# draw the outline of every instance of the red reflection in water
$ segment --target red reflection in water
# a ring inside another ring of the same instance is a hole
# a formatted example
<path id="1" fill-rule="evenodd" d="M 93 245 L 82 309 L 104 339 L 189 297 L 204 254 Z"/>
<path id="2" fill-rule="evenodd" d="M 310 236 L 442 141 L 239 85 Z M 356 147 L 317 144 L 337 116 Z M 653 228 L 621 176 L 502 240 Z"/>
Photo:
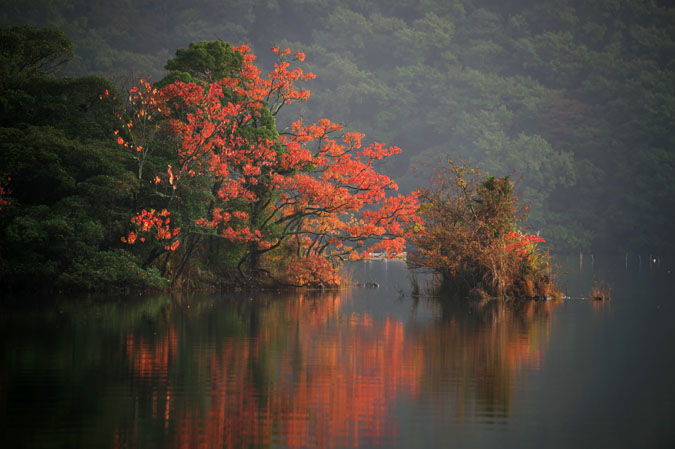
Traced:
<path id="1" fill-rule="evenodd" d="M 139 377 L 144 378 L 149 377 L 166 376 L 167 370 L 171 359 L 175 358 L 177 352 L 178 338 L 173 326 L 166 330 L 164 335 L 149 342 L 146 341 L 142 336 L 138 337 L 131 333 L 126 336 L 125 347 L 127 357 L 131 365 L 134 377 Z"/>
<path id="2" fill-rule="evenodd" d="M 266 320 L 259 339 L 231 339 L 209 357 L 210 376 L 209 406 L 203 414 L 192 408 L 183 408 L 176 418 L 176 447 L 237 447 L 243 444 L 258 446 L 279 442 L 291 447 L 331 447 L 335 445 L 355 447 L 364 442 L 381 443 L 396 435 L 397 430 L 389 413 L 391 405 L 402 392 L 415 392 L 421 375 L 421 354 L 405 341 L 402 323 L 390 320 L 374 324 L 368 315 L 349 317 L 348 326 L 336 326 L 332 332 L 324 332 L 327 321 L 337 312 L 340 298 L 310 304 L 301 299 L 285 305 L 284 316 L 294 317 L 295 330 L 291 332 L 274 325 L 275 320 Z M 258 364 L 264 365 L 270 377 L 261 381 L 249 367 Z M 282 342 L 284 353 L 276 353 L 276 345 Z M 277 316 L 280 311 L 271 309 L 270 318 Z"/>
<path id="3" fill-rule="evenodd" d="M 280 444 L 291 447 L 322 447 L 372 445 L 386 445 L 394 442 L 399 430 L 392 409 L 401 397 L 439 391 L 443 373 L 459 373 L 455 398 L 474 394 L 483 402 L 508 407 L 512 388 L 510 380 L 519 369 L 539 369 L 550 330 L 549 305 L 529 305 L 517 311 L 498 304 L 468 331 L 461 318 L 406 332 L 403 323 L 389 318 L 378 322 L 367 314 L 341 315 L 339 295 L 308 298 L 302 295 L 292 301 L 274 301 L 257 310 L 256 325 L 250 337 L 227 337 L 192 349 L 178 367 L 179 335 L 172 326 L 151 342 L 131 334 L 126 337 L 125 346 L 133 378 L 146 382 L 149 377 L 163 380 L 153 387 L 150 403 L 154 427 L 162 427 L 165 446 L 180 448 L 223 448 Z M 134 422 L 133 429 L 116 432 L 114 448 L 124 447 L 125 440 L 136 446 L 139 430 Z M 179 384 L 174 373 L 185 369 L 184 363 L 191 363 L 190 374 L 198 379 L 192 385 Z M 466 401 L 456 401 L 455 406 L 462 407 Z"/>

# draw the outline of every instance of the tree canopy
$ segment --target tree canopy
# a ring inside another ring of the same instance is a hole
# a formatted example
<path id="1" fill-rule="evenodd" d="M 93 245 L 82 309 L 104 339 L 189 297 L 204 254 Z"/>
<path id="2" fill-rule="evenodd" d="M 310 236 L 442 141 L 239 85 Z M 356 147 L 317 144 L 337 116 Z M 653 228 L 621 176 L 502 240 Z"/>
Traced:
<path id="1" fill-rule="evenodd" d="M 263 283 L 331 287 L 341 284 L 338 261 L 363 257 L 369 251 L 386 251 L 391 257 L 404 249 L 404 236 L 416 219 L 416 195 L 392 195 L 397 183 L 375 169 L 378 161 L 401 151 L 379 143 L 363 144 L 363 134 L 343 131 L 343 127 L 324 118 L 308 125 L 297 119 L 288 130 L 278 132 L 275 117 L 284 106 L 309 99 L 309 91 L 297 84 L 315 78 L 299 66 L 305 58 L 304 53 L 274 48 L 278 63 L 264 76 L 248 46 L 233 47 L 224 42 L 200 42 L 180 51 L 167 64 L 171 72 L 155 86 L 144 79 L 122 95 L 110 82 L 101 77 L 55 78 L 43 73 L 4 93 L 5 114 L 1 154 L 0 276 L 7 286 L 27 286 L 37 276 L 60 288 L 157 287 Z"/>

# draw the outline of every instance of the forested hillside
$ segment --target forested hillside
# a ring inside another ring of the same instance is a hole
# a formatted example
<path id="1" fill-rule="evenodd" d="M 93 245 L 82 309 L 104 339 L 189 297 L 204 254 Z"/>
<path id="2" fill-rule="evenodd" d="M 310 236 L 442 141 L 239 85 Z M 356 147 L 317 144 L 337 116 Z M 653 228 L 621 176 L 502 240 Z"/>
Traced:
<path id="1" fill-rule="evenodd" d="M 387 162 L 384 171 L 408 191 L 428 181 L 430 167 L 449 158 L 474 160 L 489 173 L 500 177 L 515 171 L 514 178 L 523 177 L 520 187 L 532 209 L 530 225 L 559 250 L 667 252 L 675 249 L 672 227 L 675 216 L 675 2 L 648 0 L 454 0 L 381 1 L 339 0 L 239 0 L 161 1 L 7 0 L 0 13 L 0 26 L 27 24 L 57 27 L 74 40 L 74 58 L 59 73 L 67 75 L 105 75 L 123 88 L 144 75 L 159 81 L 166 73 L 163 66 L 176 50 L 196 41 L 219 40 L 250 45 L 262 66 L 270 67 L 273 61 L 269 48 L 278 45 L 307 53 L 306 70 L 316 73 L 317 79 L 307 84 L 313 93 L 309 101 L 277 117 L 282 126 L 299 114 L 311 121 L 325 116 L 367 134 L 369 138 L 403 147 L 403 153 Z M 65 132 L 57 137 L 63 145 L 75 145 Z"/>

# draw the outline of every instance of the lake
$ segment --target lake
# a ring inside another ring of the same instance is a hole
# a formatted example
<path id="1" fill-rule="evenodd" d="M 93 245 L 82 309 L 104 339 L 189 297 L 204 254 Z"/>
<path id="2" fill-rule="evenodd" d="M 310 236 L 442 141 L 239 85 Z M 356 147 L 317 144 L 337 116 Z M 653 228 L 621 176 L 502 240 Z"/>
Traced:
<path id="1" fill-rule="evenodd" d="M 140 297 L 105 297 L 11 299 L 0 307 L 0 448 L 247 448 L 267 447 L 536 448 L 675 447 L 675 278 L 666 262 L 619 258 L 559 257 L 562 273 L 559 284 L 569 298 L 562 301 L 475 302 L 440 300 L 429 295 L 411 296 L 410 274 L 401 261 L 355 263 L 354 282 L 378 282 L 379 288 L 356 287 L 335 292 L 225 294 Z M 612 301 L 585 300 L 596 280 L 603 280 L 612 286 Z"/>

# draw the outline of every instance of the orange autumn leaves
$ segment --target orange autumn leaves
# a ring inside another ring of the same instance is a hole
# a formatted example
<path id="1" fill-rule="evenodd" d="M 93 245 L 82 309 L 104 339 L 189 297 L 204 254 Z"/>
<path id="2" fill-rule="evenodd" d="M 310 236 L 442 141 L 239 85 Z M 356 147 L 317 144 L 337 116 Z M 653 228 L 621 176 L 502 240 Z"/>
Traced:
<path id="1" fill-rule="evenodd" d="M 167 180 L 174 193 L 167 194 L 161 223 L 145 209 L 131 220 L 136 229 L 123 240 L 128 243 L 143 242 L 149 232 L 158 240 L 174 239 L 164 249 L 175 250 L 180 240 L 190 233 L 207 233 L 237 244 L 247 244 L 250 260 L 278 249 L 293 255 L 287 262 L 287 280 L 296 285 L 339 285 L 335 261 L 362 257 L 368 251 L 385 251 L 392 256 L 403 250 L 408 229 L 417 222 L 417 196 L 388 195 L 398 187 L 392 179 L 377 172 L 373 163 L 402 151 L 379 143 L 363 145 L 363 134 L 343 131 L 343 127 L 326 119 L 307 125 L 297 120 L 288 132 L 280 134 L 274 128 L 274 117 L 284 105 L 309 98 L 309 90 L 296 87 L 296 83 L 315 78 L 286 60 L 292 51 L 273 48 L 279 59 L 271 72 L 263 76 L 253 62 L 255 57 L 246 46 L 231 48 L 242 55 L 242 66 L 234 73 L 215 82 L 175 82 L 157 91 L 146 83 L 131 92 L 130 101 L 135 107 L 123 133 L 130 138 L 116 137 L 119 144 L 131 150 L 139 165 L 139 180 L 143 179 L 143 165 L 153 144 L 147 127 L 150 117 L 161 117 L 162 129 L 176 145 L 173 162 L 165 173 L 152 173 L 148 181 L 158 188 Z M 211 201 L 199 214 L 182 218 L 183 228 L 165 229 L 170 216 L 180 208 L 180 198 L 200 184 Z M 294 61 L 304 61 L 305 54 L 296 51 Z M 196 177 L 200 182 L 185 182 Z"/>
<path id="2" fill-rule="evenodd" d="M 132 222 L 136 225 L 137 232 L 131 231 L 126 237 L 122 237 L 122 241 L 129 244 L 133 244 L 138 240 L 145 243 L 146 235 L 149 235 L 155 239 L 165 243 L 164 249 L 168 251 L 174 251 L 178 248 L 180 241 L 174 238 L 180 233 L 180 228 L 171 228 L 170 224 L 171 220 L 169 216 L 170 212 L 165 209 L 158 212 L 153 209 L 147 210 L 144 209 L 140 214 L 132 218 Z"/>
<path id="3" fill-rule="evenodd" d="M 347 133 L 340 139 L 333 139 L 332 135 L 342 130 L 341 126 L 324 119 L 315 124 L 305 126 L 298 122 L 293 123 L 291 136 L 281 136 L 290 154 L 282 159 L 283 167 L 296 171 L 292 176 L 277 175 L 272 179 L 283 192 L 278 206 L 290 224 L 297 220 L 299 236 L 306 238 L 306 244 L 313 248 L 322 248 L 323 252 L 308 250 L 307 255 L 329 254 L 336 257 L 353 258 L 366 248 L 364 240 L 373 238 L 380 239 L 367 251 L 384 250 L 393 256 L 402 250 L 407 228 L 416 221 L 417 199 L 415 195 L 386 196 L 398 188 L 392 179 L 377 172 L 372 165 L 375 160 L 401 151 L 396 147 L 387 148 L 377 142 L 363 149 L 361 142 L 363 135 L 356 133 Z M 308 166 L 317 167 L 311 173 L 303 169 Z M 315 144 L 312 151 L 309 144 Z"/>
<path id="4" fill-rule="evenodd" d="M 120 129 L 115 130 L 117 144 L 129 150 L 135 159 L 146 158 L 147 154 L 137 155 L 133 153 L 148 152 L 147 144 L 151 141 L 158 130 L 161 111 L 162 102 L 157 90 L 153 88 L 148 81 L 141 79 L 138 86 L 130 89 L 126 102 L 128 113 L 124 118 L 121 114 L 116 114 L 120 124 Z M 111 93 L 106 90 L 104 96 L 108 97 Z"/>

